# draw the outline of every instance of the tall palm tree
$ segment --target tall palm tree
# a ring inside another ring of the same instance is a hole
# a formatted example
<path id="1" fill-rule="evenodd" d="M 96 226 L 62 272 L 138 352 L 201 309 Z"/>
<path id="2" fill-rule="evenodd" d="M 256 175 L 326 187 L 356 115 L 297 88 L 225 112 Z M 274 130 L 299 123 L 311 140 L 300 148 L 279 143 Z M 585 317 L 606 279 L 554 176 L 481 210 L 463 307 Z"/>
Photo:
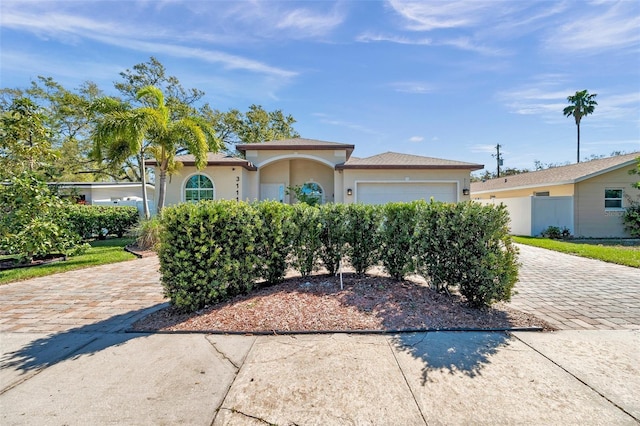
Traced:
<path id="1" fill-rule="evenodd" d="M 145 158 L 147 154 L 153 154 L 158 165 L 158 197 L 157 212 L 161 213 L 165 200 L 167 175 L 176 168 L 175 156 L 178 149 L 184 148 L 194 155 L 197 169 L 202 169 L 206 164 L 207 151 L 219 151 L 220 144 L 212 127 L 198 116 L 193 115 L 176 118 L 165 101 L 162 91 L 154 86 L 145 86 L 137 92 L 137 98 L 146 105 L 135 109 L 115 110 L 104 114 L 96 129 L 95 138 L 97 151 L 102 147 L 108 147 L 108 157 L 116 161 L 131 155 L 137 155 L 140 166 L 140 173 L 143 187 L 142 191 L 145 217 L 149 217 L 146 192 L 146 175 Z"/>
<path id="2" fill-rule="evenodd" d="M 580 120 L 585 116 L 593 113 L 597 103 L 594 99 L 598 94 L 589 94 L 587 90 L 581 90 L 583 91 L 578 91 L 573 95 L 567 97 L 567 100 L 571 105 L 564 108 L 563 113 L 566 117 L 574 116 L 577 127 L 577 162 L 580 163 Z"/>

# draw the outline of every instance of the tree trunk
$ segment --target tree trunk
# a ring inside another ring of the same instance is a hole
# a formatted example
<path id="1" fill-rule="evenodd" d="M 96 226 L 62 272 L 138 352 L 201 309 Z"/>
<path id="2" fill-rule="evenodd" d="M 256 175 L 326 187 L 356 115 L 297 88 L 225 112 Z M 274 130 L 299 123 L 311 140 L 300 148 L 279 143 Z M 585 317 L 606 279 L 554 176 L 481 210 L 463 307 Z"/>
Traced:
<path id="1" fill-rule="evenodd" d="M 577 163 L 581 162 L 580 161 L 580 125 L 578 121 L 577 123 Z"/>
<path id="2" fill-rule="evenodd" d="M 142 186 L 142 192 L 144 217 L 148 220 L 150 218 L 150 214 L 148 206 L 147 198 L 146 179 L 146 169 L 144 157 L 144 152 L 140 150 L 140 170 Z"/>
<path id="3" fill-rule="evenodd" d="M 161 168 L 160 173 L 159 180 L 158 197 L 157 212 L 159 215 L 164 205 L 165 201 L 166 187 L 166 179 L 167 175 L 166 171 Z"/>

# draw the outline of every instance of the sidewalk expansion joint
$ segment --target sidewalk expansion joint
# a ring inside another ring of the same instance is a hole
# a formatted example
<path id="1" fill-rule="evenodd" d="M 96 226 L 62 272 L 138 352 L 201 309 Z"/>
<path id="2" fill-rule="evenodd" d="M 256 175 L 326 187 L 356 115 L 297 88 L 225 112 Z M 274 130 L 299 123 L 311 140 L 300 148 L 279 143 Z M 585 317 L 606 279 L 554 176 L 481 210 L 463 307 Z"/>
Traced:
<path id="1" fill-rule="evenodd" d="M 389 339 L 385 339 L 391 352 L 393 356 L 397 366 L 408 389 L 412 396 L 414 402 L 419 413 L 424 422 L 424 424 L 428 426 L 428 423 L 426 419 L 415 394 L 403 370 L 400 365 L 399 360 L 398 360 L 395 352 L 392 347 Z"/>
<path id="2" fill-rule="evenodd" d="M 577 376 L 569 370 L 558 363 L 543 353 L 539 350 L 523 340 L 514 335 L 510 333 L 509 334 L 513 337 L 520 341 L 525 345 L 530 348 L 537 353 L 568 374 L 576 380 L 597 394 L 601 397 L 636 421 L 640 423 L 640 419 L 636 418 L 634 415 L 618 404 L 600 392 L 595 388 L 588 383 Z"/>

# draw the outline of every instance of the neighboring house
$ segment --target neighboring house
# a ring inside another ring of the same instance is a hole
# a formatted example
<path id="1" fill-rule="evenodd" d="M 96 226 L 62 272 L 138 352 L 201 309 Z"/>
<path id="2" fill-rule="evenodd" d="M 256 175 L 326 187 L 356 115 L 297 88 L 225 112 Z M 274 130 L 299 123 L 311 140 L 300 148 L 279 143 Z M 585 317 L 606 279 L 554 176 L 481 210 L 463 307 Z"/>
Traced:
<path id="1" fill-rule="evenodd" d="M 512 234 L 537 236 L 549 226 L 567 227 L 573 236 L 594 238 L 607 237 L 630 237 L 629 233 L 625 231 L 622 216 L 631 199 L 638 201 L 640 191 L 630 186 L 640 178 L 638 175 L 630 175 L 629 171 L 636 167 L 636 158 L 640 157 L 640 152 L 589 161 L 532 172 L 472 183 L 471 188 L 472 199 L 487 203 L 502 203 L 506 205 L 510 213 L 512 221 L 511 230 Z"/>
<path id="2" fill-rule="evenodd" d="M 322 202 L 354 203 L 383 203 L 391 201 L 407 201 L 420 199 L 453 202 L 469 199 L 470 171 L 482 169 L 483 165 L 390 152 L 366 158 L 351 157 L 355 145 L 298 138 L 255 144 L 240 144 L 235 147 L 245 158 L 209 153 L 206 168 L 197 171 L 193 155 L 178 156 L 177 160 L 183 163 L 182 169 L 167 180 L 166 205 L 205 199 L 259 200 L 273 199 L 285 203 L 295 202 L 293 195 L 288 195 L 288 187 L 300 186 L 304 192 L 318 197 Z M 150 166 L 158 165 L 151 160 Z"/>
<path id="3" fill-rule="evenodd" d="M 142 211 L 142 188 L 141 183 L 131 182 L 63 182 L 61 183 L 55 183 L 64 193 L 74 197 L 78 202 L 89 205 L 112 205 L 116 206 L 128 205 L 138 207 L 138 211 Z M 148 203 L 151 212 L 155 212 L 155 188 L 152 184 L 147 184 L 147 191 Z"/>

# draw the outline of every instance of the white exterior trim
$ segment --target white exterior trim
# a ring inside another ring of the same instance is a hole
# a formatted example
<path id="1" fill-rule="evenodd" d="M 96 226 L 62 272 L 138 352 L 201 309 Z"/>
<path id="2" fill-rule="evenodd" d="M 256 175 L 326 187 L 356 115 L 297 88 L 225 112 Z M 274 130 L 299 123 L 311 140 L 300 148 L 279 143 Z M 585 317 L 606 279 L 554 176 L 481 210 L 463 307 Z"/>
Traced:
<path id="1" fill-rule="evenodd" d="M 254 164 L 258 169 L 267 165 L 281 160 L 298 159 L 307 159 L 319 162 L 324 164 L 328 166 L 333 169 L 335 169 L 336 164 L 323 158 L 307 154 L 302 154 L 295 153 L 291 154 L 287 154 L 281 155 L 267 159 L 263 162 Z"/>
<path id="2" fill-rule="evenodd" d="M 217 199 L 217 192 L 215 182 L 213 178 L 209 175 L 203 172 L 205 170 L 200 170 L 187 175 L 182 181 L 180 187 L 180 198 L 181 202 L 187 202 L 185 198 L 186 192 L 186 184 L 189 179 L 194 176 L 199 175 L 203 175 L 207 177 L 212 183 L 213 189 L 213 200 Z"/>

